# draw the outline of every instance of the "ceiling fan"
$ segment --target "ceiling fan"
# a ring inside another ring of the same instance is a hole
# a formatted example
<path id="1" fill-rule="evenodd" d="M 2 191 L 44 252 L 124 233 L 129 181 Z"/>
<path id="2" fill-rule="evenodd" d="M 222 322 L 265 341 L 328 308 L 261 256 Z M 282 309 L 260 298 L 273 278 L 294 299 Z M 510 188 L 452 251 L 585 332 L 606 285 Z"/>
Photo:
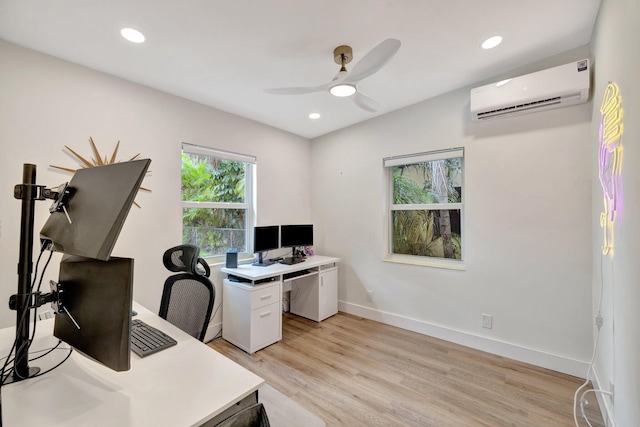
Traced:
<path id="1" fill-rule="evenodd" d="M 357 91 L 357 83 L 378 71 L 393 57 L 400 48 L 401 42 L 393 38 L 389 38 L 380 43 L 365 55 L 353 68 L 351 72 L 347 71 L 345 65 L 353 60 L 352 47 L 344 45 L 334 49 L 334 61 L 342 67 L 336 76 L 328 83 L 313 87 L 296 87 L 265 89 L 267 93 L 283 95 L 297 95 L 317 92 L 328 91 L 333 95 L 339 97 L 352 97 L 353 101 L 361 108 L 370 112 L 376 112 L 381 108 L 377 102 Z"/>

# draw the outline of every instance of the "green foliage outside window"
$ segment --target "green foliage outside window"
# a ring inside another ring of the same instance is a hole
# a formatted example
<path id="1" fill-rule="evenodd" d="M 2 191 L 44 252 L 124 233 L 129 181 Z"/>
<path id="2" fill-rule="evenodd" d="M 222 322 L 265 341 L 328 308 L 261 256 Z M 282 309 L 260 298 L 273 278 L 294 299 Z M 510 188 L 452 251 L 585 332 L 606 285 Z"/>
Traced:
<path id="1" fill-rule="evenodd" d="M 448 209 L 447 204 L 461 202 L 462 157 L 393 167 L 392 173 L 393 191 L 393 205 L 430 205 L 430 208 L 402 209 L 392 209 L 393 245 L 392 252 L 398 254 L 457 259 L 461 259 L 461 242 L 460 209 Z"/>
<path id="2" fill-rule="evenodd" d="M 199 207 L 183 207 L 183 243 L 189 243 L 200 247 L 202 256 L 222 255 L 231 247 L 235 247 L 241 252 L 245 251 L 246 208 L 233 205 L 245 203 L 246 194 L 245 189 L 246 184 L 245 173 L 246 164 L 242 162 L 216 158 L 211 156 L 182 152 L 182 200 L 188 202 L 217 203 L 216 207 L 205 206 Z"/>

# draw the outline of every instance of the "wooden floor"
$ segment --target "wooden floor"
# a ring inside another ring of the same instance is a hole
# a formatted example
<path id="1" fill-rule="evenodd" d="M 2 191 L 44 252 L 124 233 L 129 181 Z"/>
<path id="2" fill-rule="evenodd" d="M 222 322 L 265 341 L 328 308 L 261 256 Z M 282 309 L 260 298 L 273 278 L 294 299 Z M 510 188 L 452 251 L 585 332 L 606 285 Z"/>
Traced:
<path id="1" fill-rule="evenodd" d="M 574 426 L 572 406 L 574 392 L 583 383 L 582 379 L 544 369 L 343 313 L 318 323 L 288 313 L 283 316 L 283 340 L 249 356 L 220 337 L 208 345 L 265 379 L 270 385 L 320 417 L 330 426 L 532 426 Z M 603 426 L 596 400 L 591 398 L 587 413 L 593 426 Z M 580 427 L 588 425 L 578 415 Z"/>

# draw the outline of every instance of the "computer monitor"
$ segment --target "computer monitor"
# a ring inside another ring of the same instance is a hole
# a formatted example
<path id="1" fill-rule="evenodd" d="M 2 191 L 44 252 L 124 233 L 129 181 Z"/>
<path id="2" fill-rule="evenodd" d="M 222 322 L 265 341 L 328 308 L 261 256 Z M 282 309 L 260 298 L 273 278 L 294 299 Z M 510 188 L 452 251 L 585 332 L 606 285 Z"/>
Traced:
<path id="1" fill-rule="evenodd" d="M 263 252 L 270 250 L 278 249 L 280 247 L 279 242 L 280 226 L 260 226 L 258 227 L 254 227 L 254 253 L 258 253 L 258 261 L 252 265 L 259 266 L 265 266 L 270 265 L 274 262 L 265 261 L 263 258 Z"/>
<path id="2" fill-rule="evenodd" d="M 88 264 L 77 265 L 61 264 L 61 281 L 78 276 L 78 286 L 72 284 L 67 294 L 70 300 L 69 311 L 57 315 L 57 333 L 80 351 L 116 370 L 128 370 L 133 260 L 116 260 L 112 263 L 99 264 L 99 261 L 108 261 L 119 234 L 151 161 L 144 159 L 76 170 L 69 184 L 60 186 L 57 192 L 36 185 L 36 165 L 23 164 L 23 183 L 14 188 L 14 197 L 22 199 L 22 211 L 20 235 L 20 256 L 18 264 L 18 291 L 9 300 L 9 307 L 17 311 L 14 366 L 12 375 L 2 378 L 2 383 L 15 382 L 36 375 L 39 369 L 29 367 L 29 347 L 31 342 L 29 332 L 30 312 L 33 308 L 31 295 L 32 289 L 31 275 L 34 228 L 34 204 L 36 200 L 53 199 L 54 203 L 50 210 L 51 214 L 41 231 L 43 246 L 70 255 L 88 258 Z M 62 318 L 71 318 L 75 309 L 82 331 L 71 333 L 64 325 Z M 37 306 L 52 301 L 59 305 L 57 284 L 51 293 L 39 296 L 36 301 Z M 94 273 L 84 276 L 73 273 L 78 268 L 85 269 L 90 267 Z M 107 309 L 101 311 L 98 301 Z M 117 281 L 107 280 L 116 277 Z"/>
<path id="3" fill-rule="evenodd" d="M 60 264 L 58 291 L 63 310 L 55 316 L 54 336 L 67 343 L 75 349 L 94 360 L 116 371 L 125 371 L 130 369 L 130 336 L 133 288 L 133 259 L 114 257 L 107 261 L 65 255 Z"/>
<path id="4" fill-rule="evenodd" d="M 313 225 L 309 224 L 303 225 L 280 225 L 280 241 L 282 247 L 292 247 L 292 257 L 283 259 L 283 263 L 290 264 L 303 261 L 305 256 L 303 251 L 300 251 L 296 248 L 313 245 Z"/>
<path id="5" fill-rule="evenodd" d="M 69 193 L 60 204 L 65 208 L 52 212 L 41 231 L 41 237 L 52 241 L 55 250 L 67 254 L 102 260 L 108 260 L 133 202 L 143 180 L 151 160 L 145 159 L 135 161 L 123 162 L 101 166 L 81 169 L 75 172 L 68 186 Z"/>
<path id="6" fill-rule="evenodd" d="M 308 224 L 306 225 L 282 225 L 280 229 L 281 247 L 288 247 L 313 246 L 313 225 Z"/>

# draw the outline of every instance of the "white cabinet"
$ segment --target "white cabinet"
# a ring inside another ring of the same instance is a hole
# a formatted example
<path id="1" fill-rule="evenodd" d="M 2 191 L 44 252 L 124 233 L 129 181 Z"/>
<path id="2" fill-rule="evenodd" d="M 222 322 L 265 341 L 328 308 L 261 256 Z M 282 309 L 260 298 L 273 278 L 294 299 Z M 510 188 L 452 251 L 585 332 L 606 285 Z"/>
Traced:
<path id="1" fill-rule="evenodd" d="M 304 277 L 291 279 L 290 306 L 290 312 L 297 315 L 319 322 L 337 313 L 338 311 L 338 269 L 336 265 L 325 269 L 321 267 L 319 271 L 313 274 Z"/>
<path id="2" fill-rule="evenodd" d="M 223 338 L 250 354 L 269 345 L 281 340 L 282 304 L 281 300 L 282 292 L 282 282 L 276 281 L 254 285 L 250 283 L 235 282 L 225 279 L 223 283 Z"/>
<path id="3" fill-rule="evenodd" d="M 319 294 L 319 321 L 323 320 L 338 313 L 338 266 L 333 267 L 325 270 L 321 270 L 319 276 L 320 283 Z"/>

